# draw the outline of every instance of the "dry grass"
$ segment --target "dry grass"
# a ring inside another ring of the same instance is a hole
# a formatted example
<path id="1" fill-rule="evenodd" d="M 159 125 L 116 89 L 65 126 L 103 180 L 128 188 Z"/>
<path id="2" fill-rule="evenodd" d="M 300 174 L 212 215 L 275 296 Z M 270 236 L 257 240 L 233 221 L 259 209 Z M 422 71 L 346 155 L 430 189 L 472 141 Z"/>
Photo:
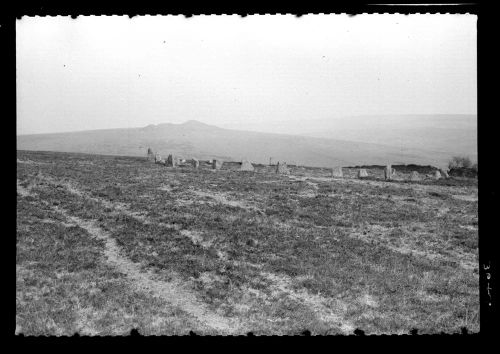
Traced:
<path id="1" fill-rule="evenodd" d="M 385 182 L 374 178 L 366 180 L 328 178 L 325 171 L 293 168 L 290 176 L 256 172 L 193 170 L 187 167 L 169 168 L 149 163 L 145 159 L 54 153 L 18 152 L 18 194 L 16 331 L 28 334 L 124 334 L 134 327 L 147 334 L 186 334 L 191 330 L 206 334 L 243 334 L 249 331 L 259 334 L 297 334 L 307 329 L 314 334 L 351 334 L 356 327 L 368 333 L 406 333 L 415 328 L 421 333 L 456 332 L 466 326 L 470 332 L 479 332 L 479 303 L 477 261 L 477 183 L 459 181 Z"/>

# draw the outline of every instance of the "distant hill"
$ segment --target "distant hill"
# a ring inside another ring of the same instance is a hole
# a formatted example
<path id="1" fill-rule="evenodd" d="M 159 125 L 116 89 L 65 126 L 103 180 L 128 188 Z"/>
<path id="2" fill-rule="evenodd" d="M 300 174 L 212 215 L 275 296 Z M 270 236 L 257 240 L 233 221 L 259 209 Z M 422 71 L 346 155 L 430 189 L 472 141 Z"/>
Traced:
<path id="1" fill-rule="evenodd" d="M 268 163 L 271 156 L 274 161 L 284 161 L 308 166 L 327 167 L 338 165 L 384 164 L 388 163 L 399 164 L 430 164 L 438 166 L 444 166 L 452 154 L 430 149 L 406 148 L 381 144 L 358 142 L 321 137 L 299 136 L 226 129 L 194 121 L 188 121 L 182 124 L 174 124 L 168 123 L 148 126 L 140 128 L 112 129 L 48 134 L 21 135 L 17 137 L 17 150 L 80 152 L 96 154 L 145 156 L 148 146 L 163 156 L 173 153 L 187 158 L 194 157 L 201 159 L 216 158 L 237 161 L 246 158 L 257 163 Z"/>
<path id="2" fill-rule="evenodd" d="M 442 152 L 446 155 L 465 155 L 477 161 L 477 116 L 461 114 L 435 114 L 433 115 L 373 115 L 334 117 L 330 119 L 306 119 L 299 121 L 268 121 L 259 125 L 251 121 L 240 127 L 254 131 L 262 131 L 343 140 L 386 145 L 401 148 L 436 151 Z M 225 127 L 233 127 L 230 123 Z"/>

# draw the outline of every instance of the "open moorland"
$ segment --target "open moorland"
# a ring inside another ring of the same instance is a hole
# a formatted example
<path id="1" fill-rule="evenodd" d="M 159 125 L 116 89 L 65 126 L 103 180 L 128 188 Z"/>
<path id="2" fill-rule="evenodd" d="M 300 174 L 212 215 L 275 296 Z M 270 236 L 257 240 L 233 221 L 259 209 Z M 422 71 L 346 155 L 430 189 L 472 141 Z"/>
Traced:
<path id="1" fill-rule="evenodd" d="M 203 162 L 198 170 L 188 166 L 170 168 L 149 162 L 146 158 L 43 152 L 17 151 L 16 334 L 37 335 L 125 335 L 135 328 L 143 335 L 183 335 L 193 331 L 199 334 L 299 334 L 307 330 L 314 334 L 352 334 L 357 328 L 368 334 L 403 334 L 415 329 L 420 333 L 458 333 L 465 327 L 470 332 L 479 332 L 478 227 L 477 179 L 455 178 L 409 182 L 397 166 L 397 179 L 384 182 L 382 169 L 370 168 L 366 179 L 356 179 L 357 168 L 344 168 L 344 178 L 331 178 L 327 169 L 292 166 L 290 175 L 275 174 L 272 166 L 256 166 L 255 172 L 237 171 L 237 164 L 224 164 L 221 170 L 213 170 Z"/>
<path id="2" fill-rule="evenodd" d="M 17 135 L 18 150 L 68 152 L 107 155 L 144 156 L 144 150 L 151 146 L 164 157 L 172 153 L 207 160 L 214 158 L 230 161 L 237 161 L 247 159 L 257 163 L 269 163 L 269 157 L 274 161 L 285 161 L 289 163 L 316 167 L 359 164 L 384 164 L 388 161 L 398 164 L 417 164 L 428 163 L 442 167 L 446 165 L 452 154 L 471 156 L 474 160 L 477 156 L 476 141 L 473 128 L 468 124 L 460 129 L 462 120 L 458 119 L 445 123 L 436 116 L 432 123 L 423 126 L 413 119 L 409 125 L 414 127 L 410 129 L 397 129 L 406 119 L 397 120 L 391 119 L 389 123 L 382 124 L 385 120 L 376 124 L 371 123 L 364 134 L 358 131 L 330 134 L 325 125 L 324 134 L 318 137 L 300 135 L 300 130 L 290 135 L 226 129 L 192 120 L 181 124 L 166 123 L 138 128 L 91 130 L 64 133 Z M 364 127 L 371 121 L 364 119 L 355 126 Z M 368 143 L 370 137 L 379 137 L 374 143 Z M 358 141 L 350 141 L 354 136 L 358 136 Z M 315 126 L 313 122 L 308 121 L 308 125 Z"/>

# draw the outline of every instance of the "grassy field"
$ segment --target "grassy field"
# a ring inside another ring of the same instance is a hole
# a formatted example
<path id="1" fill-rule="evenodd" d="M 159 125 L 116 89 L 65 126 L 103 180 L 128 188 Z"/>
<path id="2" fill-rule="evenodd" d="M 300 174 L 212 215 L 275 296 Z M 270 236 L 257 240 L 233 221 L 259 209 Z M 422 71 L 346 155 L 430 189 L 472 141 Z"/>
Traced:
<path id="1" fill-rule="evenodd" d="M 17 176 L 16 332 L 28 335 L 124 335 L 136 327 L 141 334 L 188 334 L 191 330 L 200 334 L 299 334 L 307 330 L 314 334 L 351 334 L 358 328 L 369 334 L 408 333 L 414 328 L 420 333 L 458 333 L 464 326 L 470 332 L 479 332 L 478 226 L 477 180 L 459 179 L 414 182 L 381 180 L 382 170 L 369 170 L 370 178 L 363 180 L 354 178 L 356 170 L 344 170 L 345 179 L 329 179 L 327 169 L 292 168 L 292 175 L 275 175 L 270 168 L 259 166 L 255 172 L 238 172 L 228 165 L 218 172 L 203 165 L 197 171 L 189 167 L 168 168 L 148 162 L 143 158 L 18 151 Z"/>

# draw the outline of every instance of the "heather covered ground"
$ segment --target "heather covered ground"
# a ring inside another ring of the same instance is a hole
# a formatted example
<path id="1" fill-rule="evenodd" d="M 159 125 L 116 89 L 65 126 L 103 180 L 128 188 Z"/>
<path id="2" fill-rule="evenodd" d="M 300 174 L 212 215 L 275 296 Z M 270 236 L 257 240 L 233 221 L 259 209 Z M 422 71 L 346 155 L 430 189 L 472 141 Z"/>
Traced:
<path id="1" fill-rule="evenodd" d="M 409 182 L 406 177 L 410 171 L 398 171 L 396 181 L 383 181 L 381 168 L 368 169 L 370 178 L 362 180 L 356 178 L 357 168 L 344 169 L 344 179 L 331 179 L 328 169 L 292 166 L 290 175 L 276 175 L 272 167 L 258 166 L 255 172 L 237 172 L 237 164 L 226 164 L 217 172 L 204 163 L 196 170 L 188 166 L 169 168 L 148 162 L 145 158 L 59 153 L 17 151 L 16 332 L 31 335 L 49 334 L 62 335 L 83 334 L 122 335 L 135 328 L 142 334 L 188 334 L 190 330 L 200 334 L 299 334 L 308 329 L 313 334 L 351 334 L 358 328 L 369 334 L 408 333 L 414 328 L 420 333 L 458 333 L 465 326 L 469 332 L 479 332 L 478 227 L 477 179 L 458 178 Z"/>

